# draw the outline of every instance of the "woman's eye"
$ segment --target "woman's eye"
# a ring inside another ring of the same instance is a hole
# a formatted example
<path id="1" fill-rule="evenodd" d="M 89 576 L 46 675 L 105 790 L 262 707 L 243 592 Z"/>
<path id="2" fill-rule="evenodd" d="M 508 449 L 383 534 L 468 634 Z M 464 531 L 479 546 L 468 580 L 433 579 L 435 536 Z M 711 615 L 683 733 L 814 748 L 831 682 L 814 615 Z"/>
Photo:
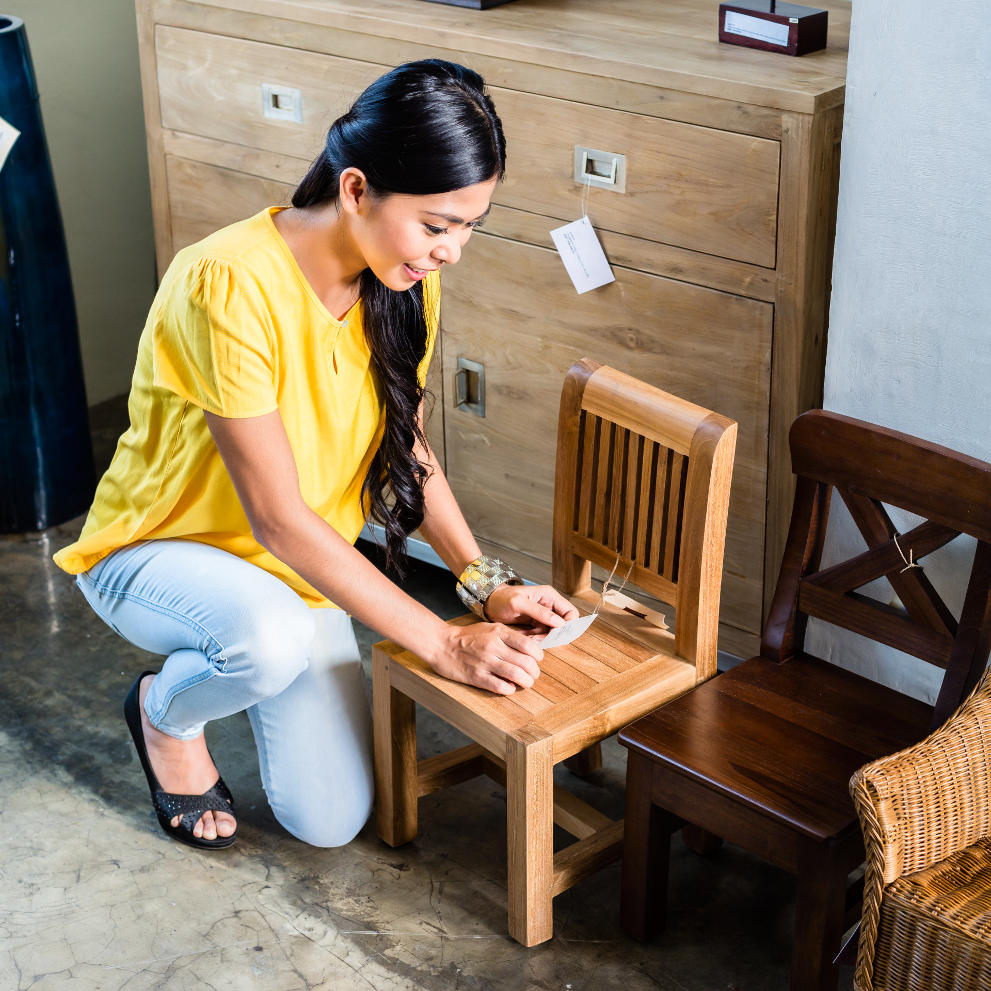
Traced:
<path id="1" fill-rule="evenodd" d="M 446 228 L 437 227 L 429 225 L 425 225 L 426 229 L 430 234 L 435 235 L 440 235 L 448 232 Z"/>

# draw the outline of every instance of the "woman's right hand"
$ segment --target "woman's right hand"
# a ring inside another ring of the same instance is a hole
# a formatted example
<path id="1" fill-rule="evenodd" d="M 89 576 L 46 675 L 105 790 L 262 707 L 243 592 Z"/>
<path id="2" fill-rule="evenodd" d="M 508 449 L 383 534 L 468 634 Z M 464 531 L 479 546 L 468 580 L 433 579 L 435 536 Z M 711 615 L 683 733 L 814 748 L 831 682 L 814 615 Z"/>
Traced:
<path id="1" fill-rule="evenodd" d="M 543 658 L 543 652 L 537 643 L 522 633 L 501 624 L 483 623 L 463 627 L 447 626 L 436 651 L 427 660 L 434 671 L 443 677 L 505 695 L 514 693 L 517 687 L 529 689 L 540 675 L 538 664 Z"/>

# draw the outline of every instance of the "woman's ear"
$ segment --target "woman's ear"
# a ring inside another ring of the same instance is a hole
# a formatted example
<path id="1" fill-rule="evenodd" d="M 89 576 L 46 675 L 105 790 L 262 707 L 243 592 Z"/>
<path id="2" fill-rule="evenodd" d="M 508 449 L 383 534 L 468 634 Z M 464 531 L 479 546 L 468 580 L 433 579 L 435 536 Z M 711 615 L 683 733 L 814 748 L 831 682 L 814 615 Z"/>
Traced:
<path id="1" fill-rule="evenodd" d="M 368 198 L 368 186 L 366 177 L 361 171 L 350 166 L 342 172 L 340 178 L 339 200 L 344 210 L 353 215 L 357 215 Z"/>

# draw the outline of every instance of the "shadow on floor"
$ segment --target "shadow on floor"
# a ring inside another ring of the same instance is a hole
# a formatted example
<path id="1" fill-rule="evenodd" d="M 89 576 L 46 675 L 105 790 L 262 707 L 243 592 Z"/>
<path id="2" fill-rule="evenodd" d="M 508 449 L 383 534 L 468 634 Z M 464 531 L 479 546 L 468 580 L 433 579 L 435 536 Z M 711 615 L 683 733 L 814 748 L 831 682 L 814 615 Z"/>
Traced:
<path id="1" fill-rule="evenodd" d="M 54 566 L 50 555 L 77 537 L 82 519 L 44 532 L 0 540 L 0 989 L 83 988 L 240 989 L 455 989 L 578 991 L 777 991 L 788 986 L 794 883 L 790 876 L 731 846 L 701 858 L 674 839 L 668 930 L 650 945 L 636 944 L 618 928 L 619 866 L 608 868 L 555 899 L 555 939 L 526 950 L 506 936 L 505 793 L 484 777 L 420 800 L 418 841 L 394 850 L 379 842 L 371 824 L 346 848 L 316 849 L 298 842 L 274 820 L 261 788 L 250 727 L 243 713 L 209 725 L 208 740 L 241 812 L 237 845 L 209 856 L 169 841 L 158 829 L 139 766 L 121 717 L 122 697 L 138 672 L 162 662 L 118 637 L 91 612 L 70 578 Z M 559 766 L 557 778 L 614 819 L 622 816 L 625 751 L 612 740 L 606 742 L 604 768 L 582 781 Z M 403 587 L 445 619 L 462 613 L 450 573 L 413 561 Z M 465 743 L 464 738 L 427 712 L 418 711 L 418 748 L 421 758 Z M 127 411 L 119 402 L 103 423 L 94 415 L 94 445 L 107 459 Z M 366 671 L 375 633 L 355 623 Z M 840 988 L 851 988 L 851 969 L 844 968 Z"/>

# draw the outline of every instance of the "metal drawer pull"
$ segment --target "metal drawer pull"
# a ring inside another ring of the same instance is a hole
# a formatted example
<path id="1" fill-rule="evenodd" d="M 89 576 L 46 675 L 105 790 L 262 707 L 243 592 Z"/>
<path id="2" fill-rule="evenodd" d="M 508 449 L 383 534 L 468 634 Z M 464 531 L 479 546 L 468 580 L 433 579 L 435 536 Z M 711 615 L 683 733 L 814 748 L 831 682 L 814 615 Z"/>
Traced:
<path id="1" fill-rule="evenodd" d="M 457 358 L 457 369 L 454 377 L 455 405 L 458 410 L 473 413 L 480 417 L 485 417 L 485 370 L 483 364 L 463 358 Z"/>
<path id="2" fill-rule="evenodd" d="M 302 104 L 302 95 L 299 89 L 273 84 L 262 83 L 263 112 L 265 117 L 293 121 L 299 123 L 303 123 Z"/>
<path id="3" fill-rule="evenodd" d="M 589 185 L 618 192 L 625 194 L 626 160 L 624 155 L 602 151 L 581 146 L 575 146 L 574 163 L 574 181 L 581 185 Z"/>

